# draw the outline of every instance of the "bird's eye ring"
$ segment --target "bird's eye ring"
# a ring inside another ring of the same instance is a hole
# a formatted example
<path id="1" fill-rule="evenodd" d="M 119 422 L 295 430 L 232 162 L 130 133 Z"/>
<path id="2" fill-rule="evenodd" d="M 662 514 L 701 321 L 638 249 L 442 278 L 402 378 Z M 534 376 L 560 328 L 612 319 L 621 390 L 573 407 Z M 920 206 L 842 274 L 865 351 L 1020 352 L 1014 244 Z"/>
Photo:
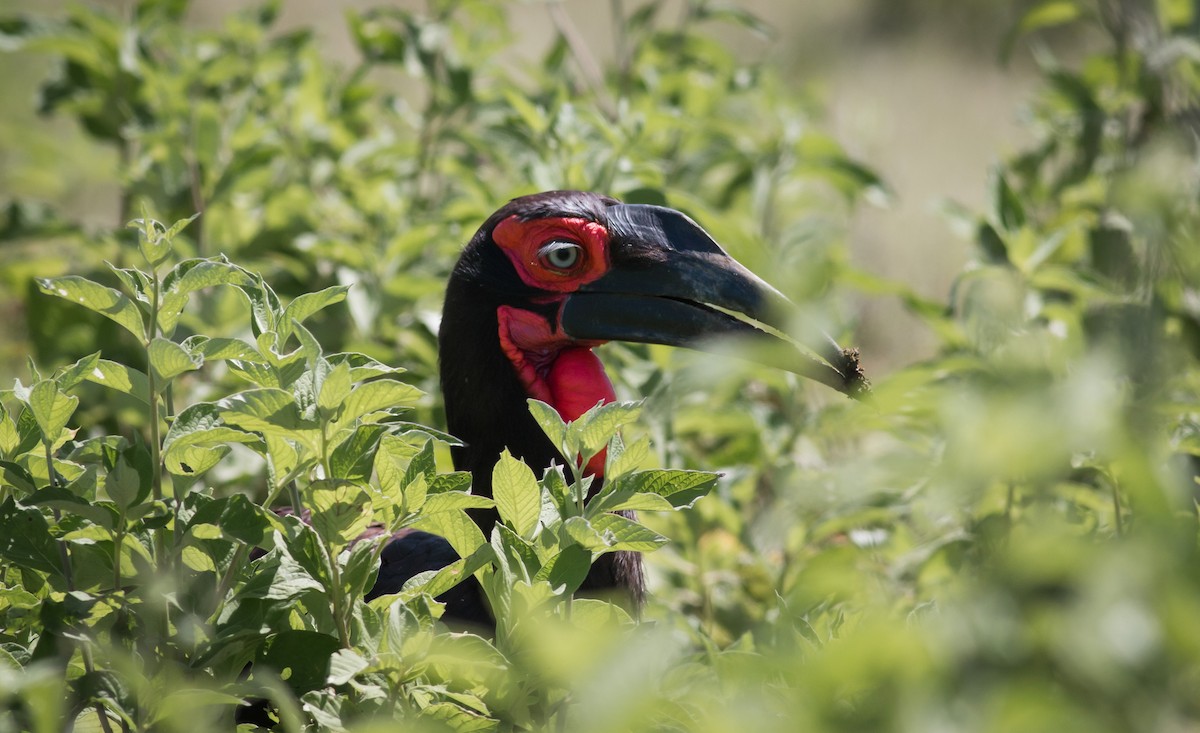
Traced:
<path id="1" fill-rule="evenodd" d="M 583 260 L 583 247 L 573 242 L 556 240 L 548 243 L 540 248 L 538 252 L 538 259 L 545 266 L 558 271 L 569 271 L 575 269 Z"/>

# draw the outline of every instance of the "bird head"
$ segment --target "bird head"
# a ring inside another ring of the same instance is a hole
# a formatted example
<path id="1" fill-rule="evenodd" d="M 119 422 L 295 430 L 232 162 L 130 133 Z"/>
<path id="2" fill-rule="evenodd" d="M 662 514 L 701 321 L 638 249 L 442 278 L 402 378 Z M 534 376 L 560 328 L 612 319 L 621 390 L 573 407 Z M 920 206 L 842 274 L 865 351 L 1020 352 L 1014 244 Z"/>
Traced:
<path id="1" fill-rule="evenodd" d="M 780 343 L 795 308 L 781 293 L 729 256 L 707 232 L 685 214 L 662 206 L 626 204 L 602 195 L 573 191 L 552 191 L 515 199 L 490 216 L 464 250 L 450 278 L 440 334 L 442 372 L 450 430 L 466 441 L 480 440 L 478 428 L 495 431 L 497 424 L 478 425 L 491 402 L 510 402 L 513 391 L 552 404 L 564 419 L 573 420 L 598 402 L 613 400 L 613 389 L 592 347 L 611 340 L 703 348 L 720 336 Z M 855 397 L 869 389 L 853 350 L 843 350 L 827 336 L 811 349 L 790 343 L 792 358 L 774 363 Z"/>

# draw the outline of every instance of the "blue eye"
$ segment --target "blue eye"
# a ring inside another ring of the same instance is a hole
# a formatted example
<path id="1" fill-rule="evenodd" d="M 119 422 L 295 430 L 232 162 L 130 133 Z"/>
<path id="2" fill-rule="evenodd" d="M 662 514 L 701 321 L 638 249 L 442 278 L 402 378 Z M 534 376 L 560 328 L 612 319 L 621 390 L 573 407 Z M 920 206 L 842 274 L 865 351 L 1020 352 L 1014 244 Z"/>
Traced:
<path id="1" fill-rule="evenodd" d="M 575 268 L 581 261 L 583 256 L 582 247 L 576 243 L 564 241 L 552 241 L 541 248 L 538 253 L 539 260 L 546 266 L 554 270 L 566 271 Z"/>

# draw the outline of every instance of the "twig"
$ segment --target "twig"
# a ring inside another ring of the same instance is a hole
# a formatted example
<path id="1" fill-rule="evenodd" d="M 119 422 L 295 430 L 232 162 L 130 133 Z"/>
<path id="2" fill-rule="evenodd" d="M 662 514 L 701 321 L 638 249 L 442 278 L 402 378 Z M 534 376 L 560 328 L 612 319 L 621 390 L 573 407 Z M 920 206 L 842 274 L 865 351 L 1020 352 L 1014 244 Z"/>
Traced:
<path id="1" fill-rule="evenodd" d="M 588 48 L 586 41 L 562 6 L 561 0 L 549 0 L 546 5 L 549 16 L 557 30 L 566 42 L 580 69 L 584 80 L 595 96 L 602 111 L 609 120 L 616 120 L 615 107 L 605 88 L 602 68 Z"/>

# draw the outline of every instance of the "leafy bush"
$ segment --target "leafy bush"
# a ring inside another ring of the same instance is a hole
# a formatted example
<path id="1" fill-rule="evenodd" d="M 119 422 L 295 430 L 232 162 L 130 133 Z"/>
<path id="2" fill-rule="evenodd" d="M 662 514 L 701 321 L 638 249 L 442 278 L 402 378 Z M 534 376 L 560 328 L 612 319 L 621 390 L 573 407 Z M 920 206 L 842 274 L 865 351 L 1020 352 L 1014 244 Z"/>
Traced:
<path id="1" fill-rule="evenodd" d="M 58 23 L 35 17 L 0 23 L 9 45 L 50 54 L 62 67 L 41 93 L 44 112 L 74 117 L 97 142 L 117 148 L 123 184 L 118 221 L 143 213 L 130 231 L 85 232 L 64 213 L 13 200 L 2 227 L 5 282 L 28 316 L 30 366 L 4 398 L 0 430 L 0 728 L 226 729 L 244 697 L 269 698 L 285 729 L 367 730 L 390 723 L 449 729 L 679 730 L 1188 729 L 1199 719 L 1195 488 L 1200 394 L 1197 229 L 1195 3 L 1050 1 L 1033 6 L 1011 41 L 1060 23 L 1098 28 L 1106 44 L 1073 65 L 1034 45 L 1044 82 L 1031 114 L 1038 143 L 995 168 L 989 211 L 951 210 L 977 246 L 945 305 L 853 268 L 839 245 L 847 214 L 880 180 L 844 154 L 767 66 L 737 57 L 708 34 L 716 22 L 761 32 L 750 15 L 692 0 L 678 23 L 647 3 L 625 18 L 609 64 L 599 65 L 560 6 L 549 7 L 559 37 L 538 66 L 513 70 L 490 61 L 508 43 L 502 9 L 485 1 L 433 2 L 423 14 L 388 7 L 349 15 L 362 64 L 344 71 L 324 63 L 308 32 L 273 33 L 273 5 L 238 16 L 216 32 L 185 29 L 182 2 L 141 0 L 131 20 L 80 7 Z M 529 405 L 551 438 L 584 460 L 607 445 L 609 482 L 589 503 L 577 466 L 539 478 L 507 456 L 496 466 L 494 500 L 469 493 L 469 476 L 445 471 L 449 436 L 439 433 L 433 332 L 442 279 L 472 228 L 511 195 L 563 186 L 685 208 L 754 269 L 767 273 L 818 321 L 839 324 L 838 295 L 896 296 L 940 338 L 938 355 L 879 379 L 871 405 L 848 404 L 782 374 L 650 347 L 611 345 L 604 350 L 619 393 L 645 402 L 612 404 L 567 427 L 543 404 Z M 447 537 L 463 559 L 393 595 L 363 603 L 388 531 L 420 526 Z M 651 605 L 641 625 L 610 603 L 570 597 L 597 552 L 658 549 Z M 494 638 L 442 626 L 435 594 L 470 574 L 478 577 L 499 622 Z M 485 538 L 463 510 L 495 505 L 505 522 Z M 606 512 L 620 507 L 667 510 L 635 525 Z M 373 521 L 382 534 L 352 542 Z"/>

